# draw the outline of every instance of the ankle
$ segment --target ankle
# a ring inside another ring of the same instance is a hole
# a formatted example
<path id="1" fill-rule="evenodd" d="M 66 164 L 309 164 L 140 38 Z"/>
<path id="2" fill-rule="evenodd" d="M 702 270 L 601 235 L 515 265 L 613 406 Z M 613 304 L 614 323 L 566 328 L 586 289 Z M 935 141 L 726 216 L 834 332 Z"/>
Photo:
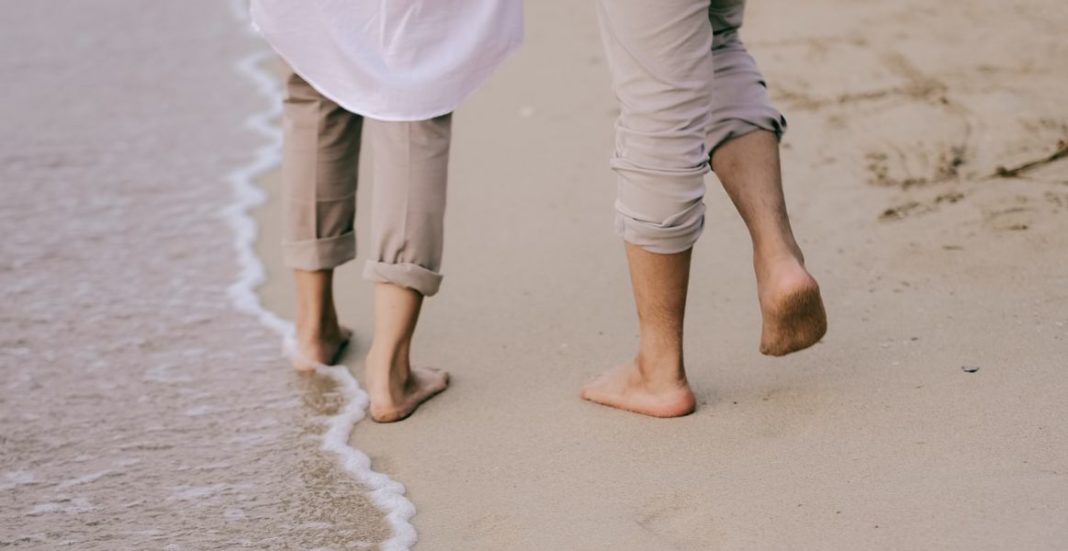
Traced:
<path id="1" fill-rule="evenodd" d="M 638 373 L 644 385 L 650 388 L 661 389 L 683 386 L 686 384 L 686 378 L 684 364 L 681 352 L 675 351 L 667 351 L 661 354 L 653 353 L 644 350 L 639 352 L 634 361 Z"/>
<path id="2" fill-rule="evenodd" d="M 332 317 L 306 319 L 299 321 L 296 326 L 296 334 L 299 341 L 305 342 L 326 341 L 338 338 L 341 334 L 340 326 L 336 317 Z"/>
<path id="3" fill-rule="evenodd" d="M 769 264 L 787 262 L 796 262 L 803 263 L 803 256 L 800 249 L 797 245 L 792 245 L 784 243 L 772 246 L 766 246 L 754 247 L 754 260 Z"/>
<path id="4" fill-rule="evenodd" d="M 410 371 L 410 361 L 407 347 L 399 346 L 388 346 L 372 343 L 366 358 L 368 376 L 379 382 L 387 383 L 393 386 L 404 383 Z"/>
<path id="5" fill-rule="evenodd" d="M 783 238 L 771 241 L 760 241 L 754 240 L 753 245 L 754 260 L 758 263 L 769 264 L 774 264 L 786 262 L 796 262 L 804 265 L 804 260 L 803 255 L 799 246 L 790 235 Z"/>

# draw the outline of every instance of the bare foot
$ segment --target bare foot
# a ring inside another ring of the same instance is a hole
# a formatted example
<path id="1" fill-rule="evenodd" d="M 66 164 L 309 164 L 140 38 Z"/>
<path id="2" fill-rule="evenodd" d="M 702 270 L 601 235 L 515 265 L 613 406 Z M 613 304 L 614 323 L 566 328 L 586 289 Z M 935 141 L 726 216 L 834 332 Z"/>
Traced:
<path id="1" fill-rule="evenodd" d="M 320 365 L 334 365 L 341 357 L 353 334 L 351 330 L 339 325 L 336 329 L 325 334 L 315 336 L 298 334 L 297 338 L 287 344 L 287 353 L 295 369 L 300 372 L 312 372 Z"/>
<path id="2" fill-rule="evenodd" d="M 375 380 L 369 375 L 368 390 L 370 397 L 369 414 L 374 421 L 382 423 L 401 421 L 411 415 L 421 404 L 447 388 L 449 381 L 449 374 L 441 369 L 416 367 L 410 369 L 408 376 L 403 382 L 387 383 Z"/>
<path id="3" fill-rule="evenodd" d="M 793 256 L 757 265 L 757 274 L 760 304 L 763 316 L 763 325 L 760 352 L 766 355 L 781 356 L 810 347 L 823 337 L 827 329 L 827 319 L 817 282 L 805 269 L 801 261 Z"/>
<path id="4" fill-rule="evenodd" d="M 677 417 L 687 415 L 695 410 L 695 398 L 687 382 L 684 380 L 661 384 L 652 384 L 644 379 L 635 361 L 611 369 L 583 387 L 581 397 L 586 400 L 607 406 L 656 417 Z"/>

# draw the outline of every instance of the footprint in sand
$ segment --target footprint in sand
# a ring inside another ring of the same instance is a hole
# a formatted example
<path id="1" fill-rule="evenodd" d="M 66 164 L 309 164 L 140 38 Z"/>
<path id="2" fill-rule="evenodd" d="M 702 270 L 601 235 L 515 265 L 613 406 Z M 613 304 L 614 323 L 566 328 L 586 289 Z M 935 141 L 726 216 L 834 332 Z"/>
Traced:
<path id="1" fill-rule="evenodd" d="M 1029 229 L 1033 224 L 1036 213 L 1035 209 L 1028 207 L 1013 207 L 990 212 L 985 215 L 985 223 L 990 227 L 996 231 L 1021 231 Z"/>
<path id="2" fill-rule="evenodd" d="M 711 513 L 701 500 L 690 494 L 674 493 L 656 497 L 644 504 L 640 509 L 637 520 L 639 525 L 663 539 L 675 548 L 682 550 L 701 550 L 718 548 L 723 539 L 723 534 L 705 530 L 695 534 L 694 526 L 708 527 L 716 525 Z"/>

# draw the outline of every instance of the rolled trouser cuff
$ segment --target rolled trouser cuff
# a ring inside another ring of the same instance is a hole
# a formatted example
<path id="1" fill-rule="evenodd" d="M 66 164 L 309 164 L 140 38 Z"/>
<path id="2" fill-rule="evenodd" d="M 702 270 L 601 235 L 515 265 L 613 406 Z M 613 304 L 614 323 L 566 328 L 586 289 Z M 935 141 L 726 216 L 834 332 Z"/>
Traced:
<path id="1" fill-rule="evenodd" d="M 703 231 L 705 208 L 703 201 L 705 189 L 703 176 L 708 170 L 707 161 L 691 166 L 669 166 L 671 159 L 655 164 L 636 163 L 627 158 L 615 157 L 611 164 L 617 175 L 617 191 L 615 227 L 617 233 L 627 242 L 654 253 L 672 254 L 684 251 L 692 247 Z"/>
<path id="2" fill-rule="evenodd" d="M 339 236 L 327 238 L 296 241 L 282 241 L 284 263 L 290 268 L 311 271 L 333 269 L 355 258 L 356 254 L 356 241 L 354 232 L 349 232 Z"/>
<path id="3" fill-rule="evenodd" d="M 647 251 L 660 254 L 675 254 L 692 248 L 703 231 L 705 206 L 700 202 L 683 211 L 661 222 L 641 219 L 638 215 L 628 211 L 617 202 L 615 222 L 616 231 L 626 242 L 638 246 Z"/>
<path id="4" fill-rule="evenodd" d="M 714 101 L 706 146 L 710 154 L 726 142 L 758 130 L 765 130 L 773 133 L 780 140 L 787 129 L 786 119 L 770 100 L 765 80 L 755 61 L 738 38 L 736 32 L 725 35 L 726 43 L 712 52 L 715 63 L 715 78 L 712 85 Z"/>
<path id="5" fill-rule="evenodd" d="M 438 292 L 443 278 L 441 274 L 416 264 L 405 263 L 393 264 L 376 261 L 367 261 L 363 273 L 365 279 L 376 282 L 389 283 L 413 290 L 425 296 L 433 296 Z"/>
<path id="6" fill-rule="evenodd" d="M 718 147 L 729 141 L 743 136 L 758 130 L 764 130 L 773 133 L 780 142 L 785 133 L 787 126 L 786 120 L 779 112 L 772 109 L 759 113 L 754 113 L 745 118 L 734 118 L 717 121 L 712 126 L 707 142 L 710 154 L 715 152 Z"/>

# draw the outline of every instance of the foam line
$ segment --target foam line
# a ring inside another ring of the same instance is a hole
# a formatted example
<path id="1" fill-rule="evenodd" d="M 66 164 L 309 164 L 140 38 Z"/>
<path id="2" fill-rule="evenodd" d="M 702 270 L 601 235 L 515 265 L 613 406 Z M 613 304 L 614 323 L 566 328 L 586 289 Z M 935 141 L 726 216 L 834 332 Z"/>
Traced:
<path id="1" fill-rule="evenodd" d="M 249 211 L 265 202 L 265 194 L 256 184 L 256 178 L 280 165 L 281 133 L 273 123 L 281 115 L 281 93 L 276 79 L 261 66 L 275 54 L 265 49 L 238 61 L 236 69 L 256 86 L 257 92 L 268 100 L 269 108 L 248 117 L 244 123 L 246 128 L 267 139 L 267 143 L 256 150 L 252 161 L 230 173 L 227 178 L 233 193 L 233 202 L 223 209 L 222 215 L 233 230 L 235 251 L 238 260 L 239 274 L 235 282 L 228 287 L 228 294 L 235 308 L 254 317 L 263 325 L 281 337 L 285 355 L 300 358 L 293 336 L 294 328 L 291 322 L 266 309 L 259 300 L 255 289 L 266 280 L 264 268 L 254 249 L 258 228 Z M 368 497 L 383 511 L 392 531 L 392 537 L 379 545 L 382 551 L 406 551 L 417 542 L 417 534 L 410 520 L 415 513 L 414 505 L 405 495 L 405 486 L 372 469 L 370 457 L 347 443 L 355 425 L 365 417 L 369 398 L 346 367 L 325 365 L 303 358 L 305 363 L 314 367 L 317 374 L 334 380 L 345 398 L 345 404 L 337 414 L 326 418 L 327 429 L 322 438 L 321 449 L 336 454 L 340 464 L 347 473 L 368 489 Z M 236 19 L 245 25 L 246 32 L 255 35 L 248 20 L 248 5 L 246 0 L 231 0 L 227 5 Z"/>

